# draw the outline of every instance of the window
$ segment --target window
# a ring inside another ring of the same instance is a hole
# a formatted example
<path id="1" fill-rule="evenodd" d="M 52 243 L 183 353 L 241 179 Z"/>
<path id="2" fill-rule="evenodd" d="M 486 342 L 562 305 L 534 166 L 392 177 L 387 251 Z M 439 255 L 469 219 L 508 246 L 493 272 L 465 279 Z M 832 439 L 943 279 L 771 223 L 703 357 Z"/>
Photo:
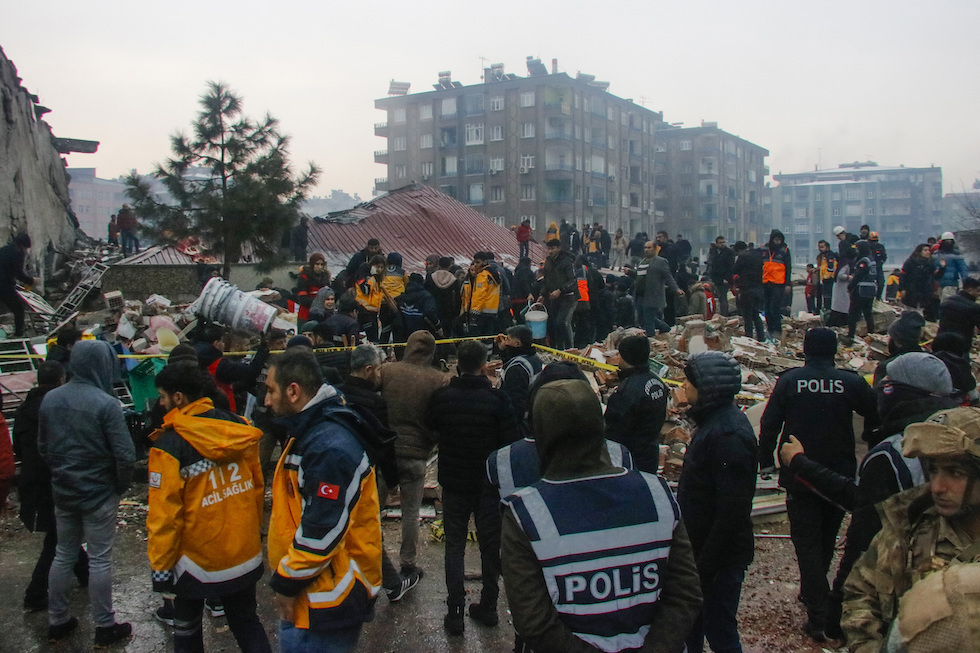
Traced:
<path id="1" fill-rule="evenodd" d="M 533 90 L 531 91 L 525 91 L 521 92 L 520 97 L 520 107 L 533 107 L 535 104 L 535 94 Z"/>
<path id="2" fill-rule="evenodd" d="M 666 147 L 662 144 L 656 144 L 655 147 L 655 152 L 666 152 Z"/>
<path id="3" fill-rule="evenodd" d="M 614 107 L 610 106 L 611 107 L 607 107 L 606 114 L 607 118 L 610 122 L 615 120 L 616 112 Z"/>
<path id="4" fill-rule="evenodd" d="M 484 125 L 481 123 L 477 124 L 465 124 L 465 141 L 466 145 L 480 144 L 484 144 Z"/>
<path id="5" fill-rule="evenodd" d="M 841 213 L 840 209 L 838 208 L 834 208 L 833 211 L 833 216 L 835 217 L 839 217 Z"/>
<path id="6" fill-rule="evenodd" d="M 490 191 L 490 202 L 497 202 L 504 201 L 504 187 L 500 185 L 491 186 Z"/>
<path id="7" fill-rule="evenodd" d="M 875 197 L 875 192 L 873 188 L 869 188 L 866 195 L 867 199 L 874 199 Z"/>
<path id="8" fill-rule="evenodd" d="M 524 168 L 530 169 L 534 168 L 535 164 L 535 156 L 527 154 L 522 154 L 520 158 L 520 166 Z"/>
<path id="9" fill-rule="evenodd" d="M 407 165 L 394 165 L 393 168 L 393 178 L 405 178 L 407 175 Z"/>
<path id="10" fill-rule="evenodd" d="M 753 169 L 749 169 L 748 172 L 748 181 L 751 182 L 756 182 L 756 171 Z"/>
<path id="11" fill-rule="evenodd" d="M 810 224 L 805 222 L 803 223 L 796 223 L 794 226 L 794 234 L 810 234 Z"/>
<path id="12" fill-rule="evenodd" d="M 808 218 L 808 207 L 795 207 L 795 217 L 799 219 L 800 218 Z"/>
<path id="13" fill-rule="evenodd" d="M 681 216 L 682 218 L 689 219 L 693 217 L 692 209 L 689 207 L 683 207 L 681 211 Z"/>
<path id="14" fill-rule="evenodd" d="M 840 201 L 841 199 L 841 192 L 839 191 L 833 191 L 832 194 L 832 200 L 835 201 Z"/>
<path id="15" fill-rule="evenodd" d="M 483 203 L 484 199 L 484 183 L 474 183 L 469 185 L 469 203 Z"/>
<path id="16" fill-rule="evenodd" d="M 440 185 L 440 190 L 447 195 L 454 198 L 456 197 L 456 187 L 453 185 Z"/>
<path id="17" fill-rule="evenodd" d="M 693 188 L 691 184 L 683 184 L 681 187 L 681 196 L 691 196 L 693 193 Z"/>
<path id="18" fill-rule="evenodd" d="M 406 122 L 406 110 L 403 106 L 402 108 L 396 108 L 392 110 L 391 123 L 402 123 Z"/>
<path id="19" fill-rule="evenodd" d="M 583 135 L 583 139 L 587 142 L 591 142 L 592 140 L 592 131 L 590 127 L 584 127 Z"/>
<path id="20" fill-rule="evenodd" d="M 502 156 L 498 158 L 490 158 L 490 162 L 489 169 L 495 171 L 500 171 L 504 170 L 504 160 Z"/>
<path id="21" fill-rule="evenodd" d="M 535 135 L 535 124 L 532 122 L 523 122 L 521 130 L 521 138 L 533 138 Z"/>
<path id="22" fill-rule="evenodd" d="M 505 216 L 495 216 L 490 218 L 496 224 L 500 226 L 505 226 L 506 219 Z"/>
<path id="23" fill-rule="evenodd" d="M 444 176 L 453 176 L 457 174 L 457 156 L 447 156 L 441 158 L 441 174 Z"/>
<path id="24" fill-rule="evenodd" d="M 465 158 L 465 171 L 467 175 L 484 174 L 486 170 L 484 158 L 482 154 L 468 154 Z"/>
<path id="25" fill-rule="evenodd" d="M 456 115 L 456 98 L 446 98 L 442 99 L 441 108 L 441 116 L 446 117 L 451 117 Z"/>
<path id="26" fill-rule="evenodd" d="M 859 189 L 848 189 L 846 192 L 846 200 L 857 200 L 861 199 L 861 194 Z"/>
<path id="27" fill-rule="evenodd" d="M 422 162 L 420 167 L 420 171 L 423 178 L 427 178 L 432 176 L 434 171 L 434 163 L 430 161 L 428 162 Z"/>
<path id="28" fill-rule="evenodd" d="M 419 118 L 423 120 L 432 119 L 433 115 L 432 105 L 428 104 L 420 104 L 419 107 Z"/>
<path id="29" fill-rule="evenodd" d="M 504 96 L 499 96 L 490 98 L 490 111 L 499 111 L 503 110 L 504 106 Z"/>
<path id="30" fill-rule="evenodd" d="M 456 145 L 456 138 L 457 132 L 455 127 L 444 128 L 440 129 L 440 141 L 441 147 L 450 147 Z"/>
<path id="31" fill-rule="evenodd" d="M 628 113 L 624 112 L 622 112 L 620 118 L 621 116 L 621 124 L 626 127 L 629 123 L 629 117 Z"/>
<path id="32" fill-rule="evenodd" d="M 582 159 L 581 155 L 576 154 L 574 157 L 575 170 L 579 171 L 583 170 L 583 166 Z"/>
<path id="33" fill-rule="evenodd" d="M 419 145 L 420 149 L 428 149 L 433 147 L 433 134 L 420 134 L 420 141 Z"/>
<path id="34" fill-rule="evenodd" d="M 625 194 L 621 194 L 621 208 L 628 208 L 629 206 L 629 195 L 624 193 Z"/>
<path id="35" fill-rule="evenodd" d="M 822 201 L 822 193 L 818 192 L 816 192 L 814 196 L 814 200 L 817 201 Z"/>
<path id="36" fill-rule="evenodd" d="M 694 172 L 693 169 L 693 165 L 691 164 L 683 164 L 682 167 L 682 173 L 686 173 L 689 174 Z"/>
<path id="37" fill-rule="evenodd" d="M 490 141 L 503 141 L 502 126 L 498 125 L 490 126 Z"/>
<path id="38" fill-rule="evenodd" d="M 522 215 L 521 218 L 522 221 L 527 220 L 530 222 L 530 226 L 532 229 L 536 229 L 536 216 L 532 214 L 533 215 Z"/>
<path id="39" fill-rule="evenodd" d="M 875 207 L 871 206 L 868 206 L 866 212 L 867 215 L 875 215 Z"/>
<path id="40" fill-rule="evenodd" d="M 521 184 L 520 193 L 520 200 L 535 200 L 535 184 Z"/>
<path id="41" fill-rule="evenodd" d="M 485 97 L 481 94 L 476 94 L 474 95 L 468 95 L 464 97 L 466 115 L 478 115 L 484 113 L 484 103 Z"/>
<path id="42" fill-rule="evenodd" d="M 402 151 L 406 150 L 407 144 L 407 138 L 404 136 L 401 136 L 392 138 L 392 151 Z"/>
<path id="43" fill-rule="evenodd" d="M 692 150 L 692 141 L 688 140 L 682 140 L 680 143 L 680 149 L 683 151 L 687 151 Z"/>

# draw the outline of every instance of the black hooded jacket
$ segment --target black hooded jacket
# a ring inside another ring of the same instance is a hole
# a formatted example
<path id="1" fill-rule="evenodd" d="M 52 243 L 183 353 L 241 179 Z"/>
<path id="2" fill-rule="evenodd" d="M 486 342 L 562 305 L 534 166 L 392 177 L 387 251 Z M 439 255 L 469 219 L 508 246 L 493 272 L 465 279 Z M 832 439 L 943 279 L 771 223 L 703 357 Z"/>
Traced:
<path id="1" fill-rule="evenodd" d="M 792 264 L 790 251 L 786 243 L 783 233 L 777 229 L 772 229 L 769 240 L 766 246 L 762 248 L 763 264 L 763 281 L 766 283 L 780 283 L 770 281 L 770 268 L 777 269 L 782 266 L 783 281 L 779 285 L 792 286 Z M 782 240 L 782 244 L 776 245 L 773 240 L 778 237 Z"/>
<path id="2" fill-rule="evenodd" d="M 951 331 L 961 334 L 968 342 L 972 343 L 976 327 L 980 327 L 980 305 L 971 297 L 963 291 L 959 292 L 943 301 L 940 307 L 939 318 L 939 333 Z"/>
<path id="3" fill-rule="evenodd" d="M 659 446 L 661 442 L 661 429 L 666 419 L 667 391 L 662 381 L 646 366 L 619 370 L 620 384 L 609 397 L 604 415 L 607 439 L 615 441 L 627 447 L 634 459 L 635 468 L 655 475 L 659 467 Z"/>

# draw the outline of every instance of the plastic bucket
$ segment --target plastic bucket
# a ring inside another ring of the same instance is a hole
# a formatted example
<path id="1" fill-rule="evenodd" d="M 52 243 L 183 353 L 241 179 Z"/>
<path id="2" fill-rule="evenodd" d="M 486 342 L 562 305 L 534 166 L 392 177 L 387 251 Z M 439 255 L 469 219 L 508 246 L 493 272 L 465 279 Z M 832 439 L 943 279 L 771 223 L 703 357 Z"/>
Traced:
<path id="1" fill-rule="evenodd" d="M 207 283 L 194 306 L 195 312 L 214 322 L 237 329 L 254 333 L 263 334 L 269 329 L 278 312 L 275 307 L 240 291 L 235 287 L 218 278 L 213 278 Z"/>
<path id="2" fill-rule="evenodd" d="M 542 304 L 536 303 L 531 306 L 527 311 L 525 315 L 525 319 L 532 332 L 532 338 L 537 340 L 546 338 L 547 332 L 547 327 L 548 313 Z"/>

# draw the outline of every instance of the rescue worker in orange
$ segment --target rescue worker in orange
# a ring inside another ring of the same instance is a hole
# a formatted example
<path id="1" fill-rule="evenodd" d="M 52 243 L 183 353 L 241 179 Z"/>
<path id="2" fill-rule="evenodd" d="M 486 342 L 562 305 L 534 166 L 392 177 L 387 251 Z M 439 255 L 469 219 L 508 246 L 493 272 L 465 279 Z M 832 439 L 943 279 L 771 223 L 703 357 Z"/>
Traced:
<path id="1" fill-rule="evenodd" d="M 359 414 L 352 410 L 334 387 L 324 383 L 315 357 L 306 348 L 294 348 L 273 359 L 266 378 L 266 404 L 279 416 L 290 437 L 277 466 L 273 484 L 273 505 L 268 537 L 269 564 L 276 569 L 271 581 L 280 615 L 279 641 L 282 653 L 309 651 L 349 651 L 355 647 L 364 623 L 373 617 L 374 604 L 382 583 L 382 551 L 378 492 L 375 474 L 366 448 L 379 434 Z"/>
<path id="2" fill-rule="evenodd" d="M 773 340 L 779 339 L 781 332 L 782 308 L 791 304 L 792 284 L 791 272 L 792 268 L 790 250 L 786 244 L 783 233 L 776 229 L 772 229 L 768 244 L 762 248 L 763 260 L 763 283 L 764 301 L 763 305 L 769 337 Z"/>
<path id="3" fill-rule="evenodd" d="M 461 314 L 470 326 L 469 335 L 496 335 L 495 323 L 500 302 L 501 279 L 495 267 L 489 264 L 490 256 L 485 252 L 476 252 L 462 288 L 461 303 Z"/>
<path id="4" fill-rule="evenodd" d="M 303 266 L 298 276 L 296 292 L 297 310 L 300 324 L 309 319 L 309 312 L 313 301 L 320 289 L 330 284 L 331 278 L 325 262 L 325 256 L 319 252 L 311 255 L 308 264 Z"/>
<path id="5" fill-rule="evenodd" d="M 262 522 L 264 495 L 258 447 L 262 432 L 228 411 L 216 409 L 204 394 L 210 383 L 205 372 L 191 362 L 165 366 L 155 380 L 162 407 L 168 410 L 161 429 L 153 433 L 148 465 L 149 478 L 148 549 L 154 590 L 174 599 L 174 648 L 177 653 L 203 651 L 202 616 L 205 599 L 221 599 L 233 635 L 242 651 L 262 653 L 271 652 L 269 641 L 256 612 L 256 586 L 264 571 L 260 530 Z"/>
<path id="6" fill-rule="evenodd" d="M 382 282 L 385 275 L 386 265 L 385 258 L 379 254 L 372 257 L 368 264 L 364 265 L 354 286 L 355 290 L 355 298 L 358 304 L 357 319 L 369 342 L 377 343 L 380 338 L 380 333 L 378 321 L 384 296 Z"/>

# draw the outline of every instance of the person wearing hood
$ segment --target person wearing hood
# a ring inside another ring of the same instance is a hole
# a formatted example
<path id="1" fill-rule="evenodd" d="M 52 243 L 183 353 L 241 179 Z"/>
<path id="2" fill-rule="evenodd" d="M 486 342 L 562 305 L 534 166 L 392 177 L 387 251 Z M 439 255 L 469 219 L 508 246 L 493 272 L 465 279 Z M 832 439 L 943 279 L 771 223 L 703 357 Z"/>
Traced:
<path id="1" fill-rule="evenodd" d="M 451 271 L 454 260 L 450 257 L 440 257 L 438 261 L 438 269 L 431 273 L 425 281 L 424 288 L 434 297 L 439 315 L 439 322 L 442 326 L 445 336 L 450 337 L 456 335 L 455 327 L 457 318 L 460 314 L 460 291 L 461 283 Z"/>
<path id="2" fill-rule="evenodd" d="M 302 267 L 298 277 L 295 295 L 296 301 L 299 305 L 298 313 L 300 322 L 310 319 L 310 310 L 314 303 L 314 299 L 322 288 L 329 287 L 331 278 L 329 271 L 326 266 L 325 256 L 318 252 L 311 255 L 307 264 Z"/>
<path id="3" fill-rule="evenodd" d="M 926 319 L 936 319 L 933 313 L 938 314 L 938 299 L 936 295 L 936 280 L 944 274 L 944 269 L 936 265 L 933 260 L 933 254 L 928 244 L 919 244 L 902 266 L 902 303 L 913 309 L 922 309 Z"/>
<path id="4" fill-rule="evenodd" d="M 118 368 L 114 349 L 105 341 L 81 341 L 73 348 L 70 359 L 71 381 L 48 392 L 41 404 L 39 419 L 38 450 L 50 469 L 58 542 L 49 577 L 49 641 L 59 641 L 68 637 L 79 623 L 69 612 L 69 595 L 72 573 L 82 541 L 86 541 L 89 558 L 89 591 L 97 646 L 110 644 L 129 637 L 132 625 L 116 623 L 112 605 L 112 550 L 116 529 L 116 518 L 120 497 L 130 486 L 134 474 L 135 448 L 124 417 L 121 403 L 112 390 Z"/>
<path id="5" fill-rule="evenodd" d="M 531 385 L 544 367 L 533 346 L 532 330 L 526 325 L 514 325 L 495 338 L 502 363 L 500 374 L 500 388 L 510 399 L 519 422 L 525 426 L 524 417 Z"/>
<path id="6" fill-rule="evenodd" d="M 399 313 L 395 323 L 394 333 L 396 342 L 404 342 L 408 335 L 420 330 L 425 330 L 437 336 L 442 334 L 442 326 L 440 322 L 438 307 L 434 298 L 424 287 L 424 279 L 419 273 L 413 273 L 410 277 L 404 293 L 398 296 L 395 300 Z"/>
<path id="7" fill-rule="evenodd" d="M 336 291 L 330 286 L 325 286 L 319 290 L 314 298 L 309 312 L 310 320 L 320 322 L 324 322 L 335 313 L 336 305 Z"/>
<path id="8" fill-rule="evenodd" d="M 203 650 L 202 617 L 205 599 L 220 599 L 232 632 L 242 651 L 271 652 L 268 638 L 256 612 L 256 586 L 264 571 L 260 534 L 263 518 L 264 494 L 258 448 L 263 432 L 232 413 L 216 409 L 205 395 L 210 378 L 194 364 L 180 363 L 166 366 L 154 380 L 165 414 L 162 428 L 150 436 L 154 444 L 149 453 L 148 549 L 154 591 L 174 595 L 174 648 L 178 653 Z"/>
<path id="9" fill-rule="evenodd" d="M 757 441 L 749 421 L 733 401 L 741 386 L 741 369 L 730 355 L 717 351 L 706 351 L 690 357 L 686 365 L 684 389 L 691 406 L 688 416 L 697 424 L 685 456 L 684 466 L 678 485 L 677 498 L 693 547 L 704 602 L 700 617 L 687 639 L 687 651 L 701 651 L 705 638 L 714 651 L 741 651 L 736 614 L 746 569 L 753 559 L 754 547 L 751 513 L 756 480 Z"/>
<path id="10" fill-rule="evenodd" d="M 503 500 L 502 551 L 504 583 L 517 635 L 536 653 L 636 650 L 655 651 L 680 651 L 695 621 L 701 602 L 694 555 L 676 503 L 663 478 L 612 464 L 604 437 L 601 404 L 589 385 L 577 379 L 560 379 L 541 386 L 534 395 L 532 413 L 546 417 L 533 419 L 534 443 L 544 477 Z M 629 562 L 624 563 L 622 545 L 627 538 L 631 545 Z"/>
<path id="11" fill-rule="evenodd" d="M 924 351 L 920 345 L 925 321 L 921 314 L 913 311 L 903 311 L 897 320 L 890 325 L 887 331 L 889 338 L 887 346 L 889 357 L 877 364 L 873 378 L 873 385 L 877 386 L 884 375 L 886 365 L 897 357 L 905 353 L 918 352 Z M 873 446 L 876 442 L 868 442 Z"/>
<path id="12" fill-rule="evenodd" d="M 837 350 L 837 335 L 830 329 L 821 327 L 808 330 L 804 338 L 805 366 L 786 371 L 777 382 L 760 421 L 759 466 L 763 472 L 771 472 L 775 467 L 774 452 L 791 434 L 801 442 L 811 459 L 839 474 L 853 478 L 856 472 L 855 443 L 853 416 L 855 412 L 865 418 L 866 432 L 876 426 L 878 417 L 875 393 L 863 378 L 854 372 L 835 369 L 834 362 Z M 779 484 L 787 490 L 787 512 L 801 578 L 801 596 L 809 617 L 803 627 L 804 632 L 816 641 L 823 641 L 828 623 L 828 608 L 830 593 L 827 576 L 844 510 L 826 501 L 807 484 L 797 479 L 790 468 L 782 467 L 779 474 Z"/>
<path id="13" fill-rule="evenodd" d="M 270 581 L 280 616 L 279 641 L 282 653 L 309 651 L 352 651 L 365 623 L 373 618 L 375 600 L 382 587 L 382 547 L 379 500 L 375 466 L 389 439 L 377 419 L 349 408 L 337 389 L 324 383 L 317 362 L 305 348 L 295 348 L 270 361 L 265 402 L 280 418 L 289 436 L 277 466 L 272 489 L 273 503 L 268 535 L 268 557 L 275 570 Z"/>
<path id="14" fill-rule="evenodd" d="M 977 329 L 980 325 L 980 305 L 976 301 L 980 294 L 980 280 L 969 277 L 963 280 L 963 289 L 941 302 L 939 313 L 939 326 L 938 333 L 955 332 L 962 336 L 971 347 Z"/>
<path id="15" fill-rule="evenodd" d="M 850 295 L 850 301 L 848 313 L 848 338 L 853 341 L 859 319 L 862 314 L 866 323 L 867 333 L 874 332 L 873 303 L 878 291 L 878 267 L 871 257 L 871 252 L 867 241 L 861 240 L 856 244 L 857 258 L 850 273 L 848 288 Z"/>
<path id="16" fill-rule="evenodd" d="M 422 498 L 426 463 L 436 443 L 434 435 L 425 423 L 425 410 L 433 392 L 448 383 L 448 377 L 432 367 L 436 339 L 427 331 L 417 331 L 408 337 L 404 358 L 400 361 L 383 364 L 381 368 L 381 393 L 387 404 L 389 425 L 396 433 L 395 448 L 398 470 L 402 512 L 401 523 L 402 535 L 400 551 L 401 576 L 409 576 L 420 569 L 416 565 L 419 530 L 418 516 Z"/>
<path id="17" fill-rule="evenodd" d="M 792 266 L 790 250 L 786 244 L 783 232 L 773 228 L 767 245 L 762 248 L 763 260 L 763 286 L 764 300 L 763 305 L 769 337 L 774 340 L 778 340 L 781 336 L 782 310 L 792 295 Z"/>
<path id="18" fill-rule="evenodd" d="M 604 417 L 606 437 L 625 446 L 631 453 L 639 470 L 653 474 L 657 473 L 660 461 L 659 448 L 661 441 L 661 429 L 666 419 L 667 403 L 667 390 L 661 379 L 649 367 L 650 344 L 647 336 L 637 335 L 623 338 L 618 345 L 620 360 L 618 375 L 620 383 L 608 398 Z"/>
<path id="19" fill-rule="evenodd" d="M 535 278 L 535 274 L 531 266 L 531 259 L 527 257 L 521 257 L 513 272 L 513 277 L 511 289 L 512 295 L 512 311 L 518 322 L 523 323 L 524 319 L 522 312 L 535 297 L 538 285 Z"/>
<path id="20" fill-rule="evenodd" d="M 977 387 L 977 382 L 972 370 L 972 364 L 970 358 L 970 344 L 958 333 L 950 331 L 937 333 L 930 346 L 931 354 L 942 361 L 947 368 L 951 377 L 953 387 L 954 397 L 969 405 L 976 402 L 978 398 L 976 391 Z"/>
<path id="21" fill-rule="evenodd" d="M 955 244 L 954 235 L 951 231 L 943 233 L 939 242 L 939 248 L 934 258 L 936 264 L 941 272 L 939 279 L 940 299 L 944 300 L 955 295 L 959 289 L 961 280 L 968 278 L 968 268 L 963 256 Z"/>

